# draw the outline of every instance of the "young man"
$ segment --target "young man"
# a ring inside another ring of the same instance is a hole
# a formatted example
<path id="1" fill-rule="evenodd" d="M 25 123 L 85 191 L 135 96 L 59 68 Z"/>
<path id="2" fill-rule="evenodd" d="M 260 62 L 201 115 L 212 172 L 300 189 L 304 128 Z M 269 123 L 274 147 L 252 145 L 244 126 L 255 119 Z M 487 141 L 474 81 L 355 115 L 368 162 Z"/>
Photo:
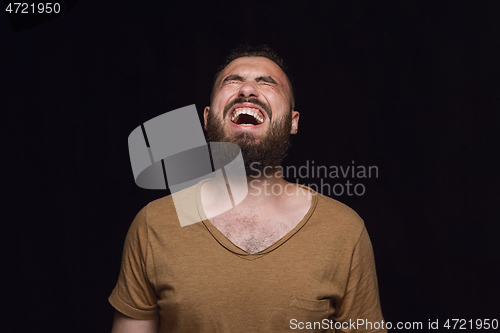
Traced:
<path id="1" fill-rule="evenodd" d="M 215 183 L 211 181 L 201 182 L 192 192 L 197 201 L 193 209 L 199 212 L 201 222 L 183 227 L 179 225 L 171 196 L 154 201 L 141 210 L 132 224 L 126 239 L 119 281 L 108 300 L 117 310 L 112 332 L 292 332 L 296 330 L 311 332 L 384 332 L 372 247 L 362 219 L 353 211 L 337 201 L 314 192 L 309 188 L 286 182 L 278 171 L 289 146 L 289 136 L 298 132 L 299 113 L 295 111 L 293 89 L 280 58 L 268 47 L 242 48 L 233 52 L 216 76 L 210 104 L 204 111 L 205 128 L 210 142 L 235 142 L 241 149 L 248 178 L 248 196 L 232 209 L 220 213 L 220 200 L 211 194 Z"/>

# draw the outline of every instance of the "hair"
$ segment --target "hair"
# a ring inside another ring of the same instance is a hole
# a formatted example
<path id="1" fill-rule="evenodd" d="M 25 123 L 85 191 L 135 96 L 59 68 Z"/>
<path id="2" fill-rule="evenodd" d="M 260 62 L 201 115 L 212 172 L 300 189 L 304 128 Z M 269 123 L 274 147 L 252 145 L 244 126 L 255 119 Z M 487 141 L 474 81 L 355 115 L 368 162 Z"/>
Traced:
<path id="1" fill-rule="evenodd" d="M 240 44 L 230 51 L 229 55 L 225 59 L 224 63 L 220 66 L 218 68 L 214 78 L 210 100 L 211 105 L 214 95 L 215 86 L 220 75 L 225 68 L 233 61 L 239 58 L 246 57 L 264 57 L 272 61 L 278 65 L 285 74 L 289 86 L 290 96 L 290 102 L 291 110 L 294 110 L 295 106 L 295 97 L 294 88 L 287 68 L 283 60 L 272 48 L 267 45 L 262 45 L 254 46 L 246 44 Z"/>

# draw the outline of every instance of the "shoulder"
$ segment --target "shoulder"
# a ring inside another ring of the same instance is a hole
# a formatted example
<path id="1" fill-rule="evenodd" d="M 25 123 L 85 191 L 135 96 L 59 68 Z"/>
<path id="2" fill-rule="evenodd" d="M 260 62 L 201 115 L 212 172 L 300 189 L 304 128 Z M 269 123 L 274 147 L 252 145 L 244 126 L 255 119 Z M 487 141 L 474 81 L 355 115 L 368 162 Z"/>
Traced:
<path id="1" fill-rule="evenodd" d="M 175 210 L 171 196 L 169 195 L 153 201 L 144 206 L 136 215 L 134 219 L 130 225 L 127 237 L 132 239 L 137 238 L 147 243 L 148 236 L 151 229 L 157 229 L 158 226 L 169 224 L 174 225 L 175 214 Z"/>
<path id="2" fill-rule="evenodd" d="M 172 195 L 168 195 L 161 198 L 152 201 L 147 204 L 141 211 L 149 221 L 157 219 L 161 217 L 165 217 L 165 215 L 175 215 L 176 211 L 175 210 L 175 206 L 173 200 Z"/>
<path id="3" fill-rule="evenodd" d="M 326 215 L 333 216 L 348 223 L 355 225 L 359 227 L 364 227 L 364 223 L 361 217 L 351 208 L 345 204 L 339 201 L 321 194 L 315 194 L 318 198 L 318 208 L 321 213 Z"/>
<path id="4" fill-rule="evenodd" d="M 314 222 L 320 226 L 327 232 L 332 233 L 353 239 L 357 239 L 361 234 L 365 228 L 365 225 L 363 220 L 353 209 L 337 200 L 315 192 L 316 206 L 312 215 L 311 218 Z"/>
<path id="5" fill-rule="evenodd" d="M 193 186 L 177 192 L 173 194 L 162 197 L 149 203 L 143 208 L 139 214 L 142 214 L 145 222 L 149 228 L 159 229 L 157 228 L 174 230 L 175 229 L 202 221 L 199 210 L 199 194 L 198 196 L 199 187 Z"/>

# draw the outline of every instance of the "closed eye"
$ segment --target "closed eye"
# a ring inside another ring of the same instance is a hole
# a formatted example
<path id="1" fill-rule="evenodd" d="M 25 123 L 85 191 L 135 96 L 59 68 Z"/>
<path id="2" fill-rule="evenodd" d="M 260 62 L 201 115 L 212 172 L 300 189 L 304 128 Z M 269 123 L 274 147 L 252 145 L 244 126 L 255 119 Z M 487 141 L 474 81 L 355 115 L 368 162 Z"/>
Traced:
<path id="1" fill-rule="evenodd" d="M 242 76 L 235 74 L 226 77 L 222 82 L 222 84 L 230 84 L 241 83 L 245 81 L 245 80 Z M 260 83 L 265 85 L 274 86 L 278 85 L 278 84 L 272 77 L 268 76 L 262 76 L 255 78 L 255 82 Z"/>
<path id="2" fill-rule="evenodd" d="M 230 75 L 224 79 L 222 83 L 225 84 L 240 83 L 244 81 L 243 77 L 242 77 L 238 75 Z"/>
<path id="3" fill-rule="evenodd" d="M 255 79 L 256 82 L 262 83 L 268 85 L 273 85 L 271 86 L 277 85 L 277 83 L 272 77 L 268 76 L 260 76 Z"/>

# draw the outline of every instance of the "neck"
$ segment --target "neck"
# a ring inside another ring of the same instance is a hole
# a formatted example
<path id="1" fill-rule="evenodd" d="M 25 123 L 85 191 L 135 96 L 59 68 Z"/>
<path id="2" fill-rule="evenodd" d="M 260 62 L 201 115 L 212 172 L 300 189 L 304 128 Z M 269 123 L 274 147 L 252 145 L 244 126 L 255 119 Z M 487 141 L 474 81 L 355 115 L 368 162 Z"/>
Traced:
<path id="1" fill-rule="evenodd" d="M 246 209 L 258 207 L 262 209 L 280 205 L 282 201 L 287 199 L 286 186 L 291 184 L 283 179 L 279 167 L 272 171 L 268 170 L 252 177 L 244 177 L 224 172 L 220 169 L 216 172 L 215 177 L 202 186 L 202 200 L 205 209 L 209 207 L 210 212 L 206 211 L 208 218 L 222 213 L 236 207 L 239 209 Z M 228 192 L 230 195 L 231 205 L 227 204 Z"/>
<path id="2" fill-rule="evenodd" d="M 257 203 L 262 202 L 275 203 L 284 198 L 284 189 L 288 182 L 282 178 L 281 168 L 277 167 L 275 168 L 269 168 L 260 173 L 255 176 L 247 177 L 248 195 L 246 199 L 248 203 Z"/>

